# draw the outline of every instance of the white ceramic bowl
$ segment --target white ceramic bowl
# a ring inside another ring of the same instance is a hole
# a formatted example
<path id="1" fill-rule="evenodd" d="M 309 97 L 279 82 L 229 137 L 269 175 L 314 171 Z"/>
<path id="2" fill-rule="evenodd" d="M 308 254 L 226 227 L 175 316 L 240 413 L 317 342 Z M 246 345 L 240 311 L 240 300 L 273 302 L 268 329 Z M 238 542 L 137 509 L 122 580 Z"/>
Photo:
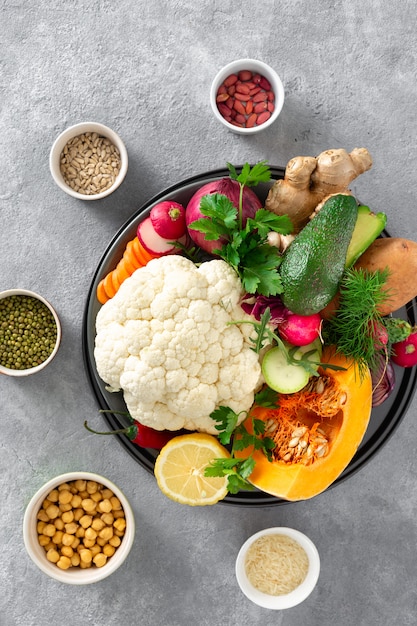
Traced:
<path id="1" fill-rule="evenodd" d="M 260 606 L 269 609 L 280 610 L 293 607 L 302 602 L 311 594 L 318 580 L 320 569 L 320 560 L 318 552 L 312 541 L 304 534 L 294 529 L 285 527 L 275 527 L 260 531 L 248 538 L 241 548 L 238 554 L 235 571 L 238 583 L 242 591 L 251 601 Z M 272 534 L 283 534 L 298 542 L 304 549 L 307 554 L 309 561 L 309 568 L 306 577 L 302 583 L 290 593 L 277 596 L 265 594 L 254 587 L 249 580 L 246 574 L 245 565 L 245 561 L 248 550 L 253 543 L 261 537 Z"/>
<path id="2" fill-rule="evenodd" d="M 84 122 L 72 126 L 68 128 L 59 135 L 53 144 L 50 154 L 49 163 L 52 176 L 57 185 L 68 194 L 78 199 L 85 200 L 96 200 L 101 199 L 109 195 L 117 189 L 123 181 L 126 175 L 128 167 L 128 155 L 124 143 L 118 134 L 108 127 L 100 123 L 94 122 Z M 93 194 L 85 194 L 77 192 L 65 181 L 60 168 L 60 159 L 63 150 L 69 140 L 85 133 L 97 133 L 99 136 L 108 138 L 118 149 L 120 154 L 121 166 L 118 174 L 112 186 L 101 192 Z"/>
<path id="3" fill-rule="evenodd" d="M 55 310 L 49 302 L 40 295 L 30 290 L 18 289 L 11 289 L 0 292 L 0 299 L 6 298 L 11 296 L 20 295 L 27 296 L 35 298 L 44 304 L 51 311 L 56 325 L 57 335 L 55 346 L 48 358 L 38 365 L 30 368 L 21 370 L 8 368 L 0 364 L 0 374 L 3 374 L 16 377 L 22 377 L 37 373 L 48 365 L 54 358 L 58 350 L 61 340 L 61 334 L 62 334 L 60 321 Z"/>
<path id="4" fill-rule="evenodd" d="M 98 474 L 79 471 L 81 472 L 71 472 L 57 476 L 46 483 L 34 494 L 25 511 L 23 526 L 23 534 L 25 546 L 32 561 L 46 574 L 58 581 L 69 584 L 80 585 L 95 583 L 111 575 L 122 565 L 129 553 L 132 546 L 135 534 L 135 523 L 133 511 L 125 495 L 112 481 Z M 44 499 L 53 489 L 66 482 L 74 481 L 79 479 L 84 479 L 88 481 L 95 481 L 112 490 L 115 495 L 120 501 L 124 510 L 126 522 L 126 529 L 120 545 L 105 565 L 99 568 L 93 567 L 86 569 L 75 567 L 66 570 L 62 570 L 56 565 L 47 560 L 45 550 L 39 543 L 37 529 L 37 515 Z"/>
<path id="5" fill-rule="evenodd" d="M 218 121 L 231 131 L 238 134 L 247 135 L 255 134 L 264 130 L 271 126 L 277 119 L 281 112 L 284 102 L 285 93 L 281 79 L 274 69 L 265 63 L 261 61 L 253 59 L 241 59 L 232 62 L 221 69 L 215 77 L 212 83 L 210 93 L 210 101 L 213 112 Z M 243 70 L 248 70 L 265 77 L 269 82 L 275 95 L 275 108 L 270 118 L 265 122 L 259 125 L 248 128 L 241 128 L 234 125 L 229 122 L 223 117 L 218 108 L 216 100 L 217 92 L 220 86 L 227 77 L 232 74 L 236 74 Z"/>

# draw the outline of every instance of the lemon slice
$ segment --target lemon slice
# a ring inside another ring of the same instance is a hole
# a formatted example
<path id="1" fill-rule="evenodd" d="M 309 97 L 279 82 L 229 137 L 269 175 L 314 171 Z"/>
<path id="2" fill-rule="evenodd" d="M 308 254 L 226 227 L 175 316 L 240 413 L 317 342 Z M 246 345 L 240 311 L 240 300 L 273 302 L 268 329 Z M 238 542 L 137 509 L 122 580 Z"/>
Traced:
<path id="1" fill-rule="evenodd" d="M 227 493 L 227 477 L 205 477 L 204 473 L 211 460 L 218 458 L 226 458 L 230 456 L 228 452 L 214 436 L 202 433 L 193 433 L 175 437 L 163 447 L 155 462 L 154 471 L 158 486 L 165 495 L 174 501 L 192 506 L 212 505 L 225 497 Z"/>

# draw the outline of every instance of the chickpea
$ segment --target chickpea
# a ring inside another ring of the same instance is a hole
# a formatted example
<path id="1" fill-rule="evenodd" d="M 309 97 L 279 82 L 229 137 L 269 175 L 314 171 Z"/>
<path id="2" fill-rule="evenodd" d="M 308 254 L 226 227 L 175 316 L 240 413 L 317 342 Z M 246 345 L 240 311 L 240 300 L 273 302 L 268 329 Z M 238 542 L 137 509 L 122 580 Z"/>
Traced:
<path id="1" fill-rule="evenodd" d="M 57 550 L 52 548 L 48 550 L 46 554 L 46 558 L 49 559 L 47 560 L 53 563 L 57 563 L 59 561 L 60 557 L 60 556 Z"/>
<path id="2" fill-rule="evenodd" d="M 96 543 L 96 541 L 95 540 L 91 540 L 87 539 L 84 537 L 83 542 L 84 547 L 89 549 L 93 547 Z"/>
<path id="3" fill-rule="evenodd" d="M 100 502 L 102 499 L 102 495 L 100 491 L 96 491 L 90 495 L 91 499 L 96 503 Z"/>
<path id="4" fill-rule="evenodd" d="M 120 546 L 121 542 L 120 536 L 114 535 L 109 539 L 109 544 L 112 546 L 116 548 Z"/>
<path id="5" fill-rule="evenodd" d="M 82 506 L 81 505 L 82 499 L 79 494 L 74 494 L 72 498 L 70 503 L 72 508 L 75 509 L 77 509 Z"/>
<path id="6" fill-rule="evenodd" d="M 103 553 L 99 553 L 95 555 L 93 559 L 94 564 L 98 567 L 101 567 L 105 565 L 107 561 L 107 557 Z"/>
<path id="7" fill-rule="evenodd" d="M 110 513 L 112 510 L 112 505 L 110 500 L 109 499 L 105 499 L 101 501 L 100 501 L 97 506 L 97 509 L 103 513 Z"/>
<path id="8" fill-rule="evenodd" d="M 67 504 L 60 504 L 59 507 L 60 511 L 63 512 L 67 512 L 71 510 L 72 508 L 71 504 L 69 503 Z"/>
<path id="9" fill-rule="evenodd" d="M 64 524 L 68 524 L 74 521 L 74 513 L 71 508 L 71 510 L 67 511 L 62 514 L 61 519 Z"/>
<path id="10" fill-rule="evenodd" d="M 54 520 L 54 526 L 55 526 L 57 530 L 63 530 L 64 528 L 64 521 L 61 519 L 63 518 L 58 518 Z"/>
<path id="11" fill-rule="evenodd" d="M 43 530 L 43 534 L 51 538 L 52 538 L 56 531 L 54 524 L 50 523 L 48 524 L 46 524 Z"/>
<path id="12" fill-rule="evenodd" d="M 105 525 L 104 521 L 100 519 L 96 518 L 94 519 L 93 520 L 91 526 L 95 531 L 100 531 Z"/>
<path id="13" fill-rule="evenodd" d="M 101 546 L 96 543 L 94 545 L 89 548 L 93 556 L 93 561 L 94 559 L 94 558 L 97 554 L 101 553 Z"/>
<path id="14" fill-rule="evenodd" d="M 49 520 L 49 518 L 45 510 L 45 509 L 42 508 L 38 513 L 37 515 L 37 519 L 43 522 L 48 522 Z"/>
<path id="15" fill-rule="evenodd" d="M 64 533 L 62 538 L 62 542 L 63 546 L 68 546 L 66 547 L 73 546 L 74 539 L 74 535 Z"/>
<path id="16" fill-rule="evenodd" d="M 45 510 L 50 520 L 52 520 L 58 517 L 60 512 L 59 507 L 54 504 L 50 504 Z"/>
<path id="17" fill-rule="evenodd" d="M 75 522 L 65 523 L 65 530 L 66 534 L 70 534 L 71 535 L 75 534 L 79 527 L 77 523 Z"/>
<path id="18" fill-rule="evenodd" d="M 59 492 L 59 503 L 62 504 L 67 504 L 71 503 L 71 502 L 73 495 L 69 489 L 64 489 Z"/>
<path id="19" fill-rule="evenodd" d="M 70 568 L 68 567 L 71 567 L 71 559 L 65 556 L 61 556 L 57 562 L 56 564 L 59 568 L 65 570 Z"/>
<path id="20" fill-rule="evenodd" d="M 104 488 L 102 491 L 102 495 L 103 499 L 109 499 L 114 495 L 113 491 L 107 488 Z"/>
<path id="21" fill-rule="evenodd" d="M 116 511 L 122 509 L 122 506 L 120 501 L 116 496 L 112 496 L 110 499 L 110 501 L 112 505 L 112 509 Z"/>
<path id="22" fill-rule="evenodd" d="M 83 491 L 86 489 L 87 480 L 79 479 L 75 481 L 74 485 L 78 492 Z"/>
<path id="23" fill-rule="evenodd" d="M 52 538 L 52 542 L 57 545 L 62 543 L 62 539 L 64 534 L 61 530 L 57 530 L 59 531 L 56 531 Z"/>
<path id="24" fill-rule="evenodd" d="M 39 544 L 43 547 L 47 546 L 50 542 L 50 537 L 47 536 L 43 534 L 40 534 L 38 538 Z"/>
<path id="25" fill-rule="evenodd" d="M 92 554 L 90 550 L 88 549 L 81 549 L 79 553 L 81 561 L 85 563 L 91 563 L 92 559 Z"/>
<path id="26" fill-rule="evenodd" d="M 74 515 L 74 521 L 76 521 L 78 522 L 84 514 L 84 510 L 81 508 L 77 508 L 73 511 Z"/>
<path id="27" fill-rule="evenodd" d="M 107 525 L 111 526 L 113 524 L 114 520 L 114 516 L 110 513 L 103 513 L 101 516 L 101 520 Z"/>
<path id="28" fill-rule="evenodd" d="M 84 510 L 85 511 L 89 513 L 95 511 L 96 507 L 96 503 L 90 498 L 84 498 L 82 501 L 81 505 Z"/>
<path id="29" fill-rule="evenodd" d="M 61 549 L 61 554 L 70 558 L 74 555 L 74 551 L 72 547 L 70 546 L 63 546 Z"/>
<path id="30" fill-rule="evenodd" d="M 45 521 L 40 521 L 37 523 L 37 527 L 36 527 L 38 535 L 44 534 L 43 533 L 43 529 L 44 529 L 46 525 Z"/>
<path id="31" fill-rule="evenodd" d="M 113 525 L 115 529 L 121 532 L 125 530 L 126 526 L 126 522 L 124 518 L 119 518 L 115 520 Z"/>
<path id="32" fill-rule="evenodd" d="M 74 553 L 72 557 L 71 558 L 71 565 L 74 567 L 76 567 L 80 565 L 80 558 L 78 553 Z"/>
<path id="33" fill-rule="evenodd" d="M 97 537 L 97 532 L 91 526 L 87 528 L 85 532 L 85 537 L 86 539 L 95 541 L 95 540 Z"/>
<path id="34" fill-rule="evenodd" d="M 70 490 L 70 485 L 68 483 L 64 483 L 62 484 L 58 487 L 58 491 L 69 490 Z"/>
<path id="35" fill-rule="evenodd" d="M 109 543 L 108 543 L 103 546 L 102 551 L 107 557 L 112 557 L 116 550 L 116 548 Z"/>
<path id="36" fill-rule="evenodd" d="M 50 502 L 55 503 L 58 501 L 59 493 L 57 489 L 53 489 L 48 495 L 47 498 Z"/>
<path id="37" fill-rule="evenodd" d="M 86 491 L 90 494 L 96 493 L 98 489 L 98 485 L 97 482 L 93 481 L 87 481 L 86 487 Z"/>
<path id="38" fill-rule="evenodd" d="M 112 527 L 108 526 L 106 526 L 98 533 L 100 538 L 103 539 L 107 540 L 107 541 L 112 538 L 113 534 L 113 530 Z"/>
<path id="39" fill-rule="evenodd" d="M 83 515 L 79 520 L 80 525 L 85 529 L 91 526 L 92 520 L 93 519 L 91 515 Z"/>

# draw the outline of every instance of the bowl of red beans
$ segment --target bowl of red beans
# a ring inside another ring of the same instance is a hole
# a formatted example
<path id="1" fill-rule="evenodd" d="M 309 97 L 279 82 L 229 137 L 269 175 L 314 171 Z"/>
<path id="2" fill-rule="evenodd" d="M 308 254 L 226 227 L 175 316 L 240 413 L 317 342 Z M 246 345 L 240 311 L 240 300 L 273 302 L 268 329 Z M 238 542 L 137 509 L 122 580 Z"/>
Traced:
<path id="1" fill-rule="evenodd" d="M 212 83 L 210 95 L 211 107 L 216 118 L 227 128 L 233 132 L 246 135 L 255 134 L 268 128 L 276 121 L 283 107 L 285 94 L 283 84 L 275 70 L 264 62 L 252 59 L 241 59 L 230 63 L 222 68 L 217 74 Z"/>

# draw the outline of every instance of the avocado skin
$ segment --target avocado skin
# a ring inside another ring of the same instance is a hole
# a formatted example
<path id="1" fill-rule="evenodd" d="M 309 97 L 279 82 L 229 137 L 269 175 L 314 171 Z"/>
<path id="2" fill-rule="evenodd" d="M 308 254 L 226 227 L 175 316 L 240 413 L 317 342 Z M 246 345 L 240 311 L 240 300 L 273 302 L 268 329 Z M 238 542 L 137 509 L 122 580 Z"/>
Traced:
<path id="1" fill-rule="evenodd" d="M 339 194 L 329 198 L 314 217 L 302 230 L 296 237 L 287 250 L 280 267 L 280 271 L 283 288 L 282 299 L 285 306 L 294 313 L 301 315 L 309 315 L 320 312 L 335 295 L 340 281 L 345 268 L 346 256 L 356 222 L 358 213 L 357 200 L 352 196 Z"/>

